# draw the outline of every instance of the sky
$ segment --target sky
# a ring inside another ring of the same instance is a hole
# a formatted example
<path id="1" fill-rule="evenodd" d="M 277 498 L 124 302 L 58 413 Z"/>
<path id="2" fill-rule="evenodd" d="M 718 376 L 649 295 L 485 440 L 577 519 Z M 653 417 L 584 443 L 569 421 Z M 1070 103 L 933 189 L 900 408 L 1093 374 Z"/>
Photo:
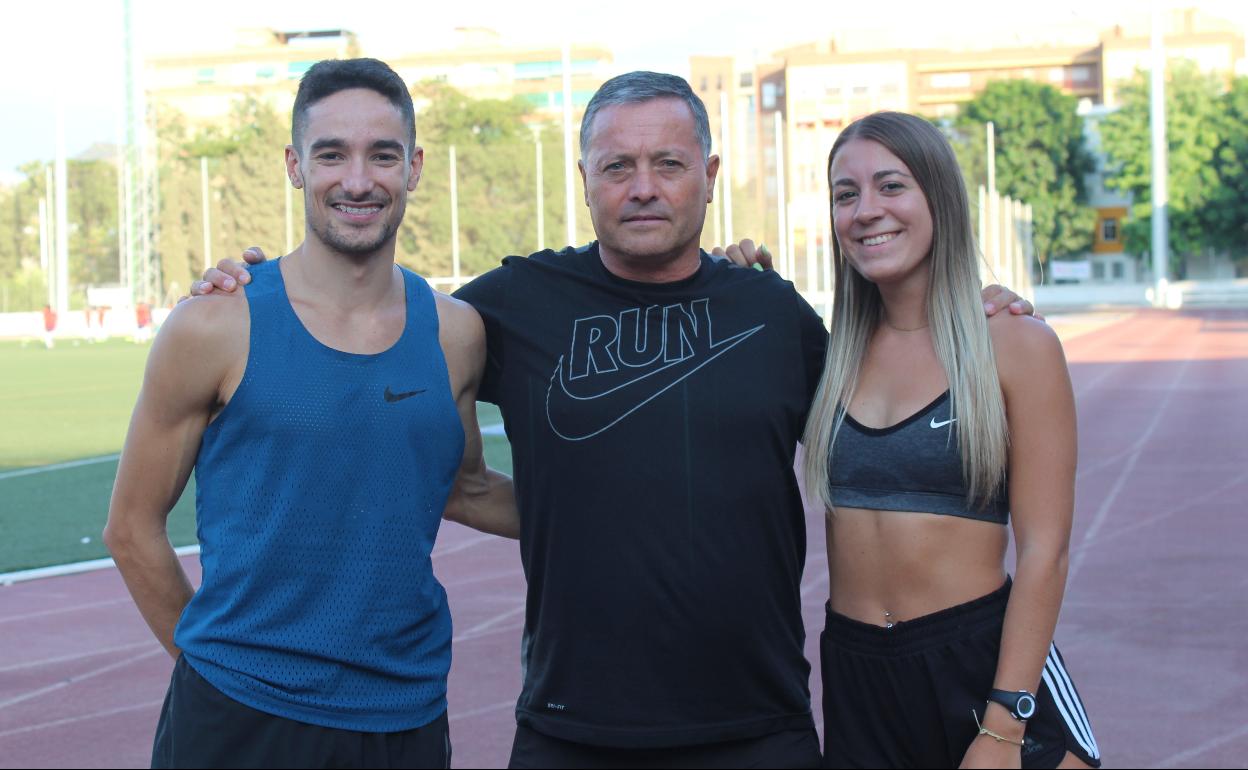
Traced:
<path id="1" fill-rule="evenodd" d="M 286 30 L 345 28 L 357 33 L 365 54 L 378 56 L 443 47 L 448 32 L 458 26 L 488 26 L 512 44 L 557 44 L 565 39 L 604 45 L 614 51 L 617 70 L 650 69 L 688 76 L 689 55 L 763 56 L 784 46 L 832 38 L 844 49 L 859 40 L 886 38 L 900 47 L 970 47 L 989 30 L 993 39 L 1012 38 L 1021 43 L 1043 42 L 1058 31 L 1085 36 L 1093 44 L 1101 31 L 1126 20 L 1146 21 L 1150 3 L 1137 0 L 1046 0 L 1019 6 L 994 0 L 899 0 L 868 2 L 789 0 L 721 0 L 713 4 L 680 3 L 669 0 L 626 0 L 613 13 L 605 4 L 492 0 L 451 3 L 379 0 L 359 6 L 335 0 L 304 0 L 298 3 L 273 0 L 218 0 L 210 4 L 180 0 L 130 0 L 137 50 L 155 53 L 212 49 L 229 46 L 237 27 L 269 27 Z M 0 182 L 15 182 L 18 164 L 53 158 L 58 94 L 64 102 L 66 151 L 72 157 L 98 142 L 116 142 L 121 130 L 123 76 L 122 0 L 46 0 L 24 5 L 22 26 L 12 25 L 0 53 L 0 100 L 6 118 L 0 126 Z M 1155 0 L 1170 8 L 1195 7 L 1248 28 L 1248 4 L 1240 0 Z"/>

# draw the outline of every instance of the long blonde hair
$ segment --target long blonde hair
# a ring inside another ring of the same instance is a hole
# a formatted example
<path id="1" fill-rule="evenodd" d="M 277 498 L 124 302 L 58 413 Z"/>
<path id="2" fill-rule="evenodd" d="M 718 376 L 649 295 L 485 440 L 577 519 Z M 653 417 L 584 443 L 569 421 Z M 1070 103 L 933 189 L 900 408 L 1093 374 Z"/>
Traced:
<path id="1" fill-rule="evenodd" d="M 1008 432 L 1005 409 L 987 324 L 980 298 L 978 261 L 964 181 L 952 149 L 940 131 L 924 119 L 898 112 L 878 112 L 855 121 L 839 135 L 828 157 L 828 182 L 834 159 L 847 142 L 856 139 L 875 141 L 906 164 L 927 200 L 932 222 L 931 270 L 927 294 L 927 315 L 934 347 L 949 382 L 951 417 L 957 418 L 957 434 L 969 504 L 979 508 L 991 501 L 1003 485 L 1008 463 Z M 854 395 L 869 342 L 882 317 L 882 302 L 878 288 L 859 274 L 848 262 L 838 241 L 833 241 L 834 299 L 831 334 L 822 378 L 809 416 L 804 437 L 804 475 L 810 496 L 818 495 L 828 509 L 833 510 L 829 481 L 830 450 L 844 421 L 845 409 Z"/>

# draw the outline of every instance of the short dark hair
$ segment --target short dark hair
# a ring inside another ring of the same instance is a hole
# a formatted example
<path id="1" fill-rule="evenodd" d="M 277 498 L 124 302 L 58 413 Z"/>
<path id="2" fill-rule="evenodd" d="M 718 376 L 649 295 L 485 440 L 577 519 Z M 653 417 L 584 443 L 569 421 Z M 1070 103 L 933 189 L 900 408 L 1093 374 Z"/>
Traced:
<path id="1" fill-rule="evenodd" d="M 412 98 L 402 78 L 384 62 L 373 58 L 340 59 L 317 61 L 301 78 L 292 113 L 292 144 L 299 150 L 306 121 L 307 110 L 316 103 L 340 91 L 359 88 L 371 90 L 383 96 L 400 111 L 408 128 L 408 151 L 413 151 L 415 144 L 415 113 Z"/>
<path id="2" fill-rule="evenodd" d="M 695 134 L 704 156 L 709 158 L 711 150 L 711 137 L 706 107 L 684 78 L 675 75 L 645 71 L 634 71 L 611 78 L 602 85 L 590 100 L 582 120 L 580 134 L 581 153 L 583 157 L 591 141 L 594 120 L 601 110 L 611 105 L 640 103 L 663 98 L 675 98 L 684 101 L 693 116 Z"/>

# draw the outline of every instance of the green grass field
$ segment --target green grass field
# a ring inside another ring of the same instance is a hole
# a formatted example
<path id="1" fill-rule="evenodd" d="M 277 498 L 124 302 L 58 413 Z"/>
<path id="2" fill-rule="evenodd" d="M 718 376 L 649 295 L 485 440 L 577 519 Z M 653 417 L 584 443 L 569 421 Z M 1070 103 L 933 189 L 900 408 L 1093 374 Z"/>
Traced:
<path id="1" fill-rule="evenodd" d="M 93 344 L 62 343 L 50 351 L 38 343 L 0 342 L 0 573 L 104 557 L 108 554 L 100 541 L 117 466 L 115 455 L 121 450 L 131 411 L 139 390 L 148 347 L 120 341 Z M 195 543 L 193 478 L 169 519 L 170 539 L 176 547 Z M 491 466 L 510 473 L 512 460 L 505 436 L 485 435 L 486 455 Z M 483 427 L 502 422 L 495 407 L 479 403 L 479 417 Z"/>

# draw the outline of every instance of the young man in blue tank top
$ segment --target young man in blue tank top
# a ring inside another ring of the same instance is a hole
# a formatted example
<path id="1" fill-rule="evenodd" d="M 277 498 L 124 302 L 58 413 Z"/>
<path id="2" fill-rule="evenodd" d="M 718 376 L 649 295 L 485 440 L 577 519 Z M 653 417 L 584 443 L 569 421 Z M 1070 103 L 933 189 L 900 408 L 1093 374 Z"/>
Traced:
<path id="1" fill-rule="evenodd" d="M 431 291 L 422 278 L 394 264 L 395 234 L 421 173 L 423 152 L 416 146 L 411 98 L 402 80 L 381 61 L 320 62 L 303 77 L 297 97 L 286 164 L 291 184 L 304 191 L 307 216 L 306 240 L 289 255 L 256 271 L 245 293 L 197 298 L 177 306 L 155 341 L 119 467 L 105 539 L 145 620 L 176 662 L 153 750 L 153 766 L 450 766 L 445 692 L 452 634 L 445 593 L 431 571 L 430 555 L 442 516 L 511 538 L 519 534 L 510 478 L 486 469 L 474 406 L 486 352 L 482 321 L 470 305 Z M 203 581 L 194 591 L 166 538 L 164 522 L 194 469 Z"/>
<path id="2" fill-rule="evenodd" d="M 812 767 L 821 760 L 810 707 L 800 593 L 806 526 L 792 464 L 827 342 L 821 320 L 790 284 L 773 273 L 739 269 L 698 249 L 719 161 L 711 152 L 706 108 L 681 77 L 635 71 L 608 81 L 591 100 L 581 128 L 582 178 L 598 240 L 587 247 L 511 258 L 456 292 L 483 314 L 489 350 L 480 398 L 500 405 L 511 441 L 522 520 L 521 553 L 529 586 L 523 654 L 525 679 L 517 707 L 518 726 L 510 762 L 512 767 Z M 221 265 L 232 272 L 207 275 L 219 288 L 245 278 L 240 266 Z"/>

